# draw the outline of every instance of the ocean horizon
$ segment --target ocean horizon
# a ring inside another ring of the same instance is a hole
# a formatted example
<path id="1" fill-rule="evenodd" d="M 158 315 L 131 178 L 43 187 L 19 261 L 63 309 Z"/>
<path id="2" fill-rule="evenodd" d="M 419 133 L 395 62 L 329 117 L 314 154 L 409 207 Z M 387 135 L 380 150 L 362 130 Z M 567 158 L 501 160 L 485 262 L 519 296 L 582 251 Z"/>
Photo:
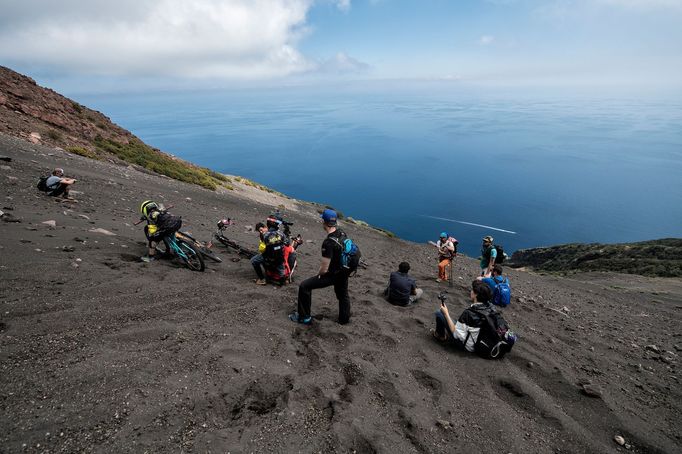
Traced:
<path id="1" fill-rule="evenodd" d="M 404 239 L 420 242 L 436 239 L 443 230 L 460 240 L 460 252 L 478 257 L 481 237 L 490 235 L 510 253 L 517 249 L 575 242 L 627 242 L 679 236 L 682 223 L 682 97 L 588 94 L 470 90 L 440 90 L 428 89 L 336 90 L 296 88 L 282 89 L 258 89 L 77 96 L 78 101 L 101 111 L 152 146 L 211 169 L 252 179 L 294 198 L 327 204 L 350 216 L 390 231 Z"/>

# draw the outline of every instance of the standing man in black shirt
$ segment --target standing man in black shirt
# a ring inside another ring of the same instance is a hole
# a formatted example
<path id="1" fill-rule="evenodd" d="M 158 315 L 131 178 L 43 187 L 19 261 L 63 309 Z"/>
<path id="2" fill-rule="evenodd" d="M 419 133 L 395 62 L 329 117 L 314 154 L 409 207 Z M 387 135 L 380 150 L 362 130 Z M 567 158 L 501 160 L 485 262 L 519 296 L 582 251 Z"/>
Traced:
<path id="1" fill-rule="evenodd" d="M 346 236 L 344 232 L 337 228 L 337 214 L 334 210 L 326 209 L 322 214 L 323 227 L 327 235 L 322 245 L 322 258 L 320 267 L 317 275 L 305 280 L 299 285 L 298 302 L 298 311 L 289 315 L 290 320 L 308 325 L 312 323 L 311 304 L 312 290 L 328 287 L 333 285 L 335 293 L 339 303 L 339 324 L 347 324 L 350 319 L 350 300 L 348 292 L 348 273 L 341 265 L 342 243 Z"/>

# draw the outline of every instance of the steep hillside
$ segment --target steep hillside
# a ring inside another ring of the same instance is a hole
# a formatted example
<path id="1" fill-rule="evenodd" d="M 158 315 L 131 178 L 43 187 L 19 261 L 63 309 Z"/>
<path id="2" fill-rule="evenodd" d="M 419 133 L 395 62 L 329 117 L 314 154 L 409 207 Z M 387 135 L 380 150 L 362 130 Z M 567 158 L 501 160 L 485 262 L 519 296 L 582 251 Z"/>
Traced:
<path id="1" fill-rule="evenodd" d="M 300 250 L 298 281 L 318 272 L 322 237 L 317 207 L 249 187 L 254 192 L 212 191 L 107 162 L 94 160 L 0 135 L 0 154 L 12 159 L 0 165 L 0 349 L 0 441 L 3 452 L 211 452 L 448 453 L 457 452 L 608 453 L 677 453 L 682 449 L 682 395 L 679 384 L 680 333 L 673 328 L 682 323 L 682 281 L 607 273 L 577 274 L 568 279 L 509 270 L 513 300 L 504 317 L 521 336 L 512 353 L 500 361 L 488 361 L 440 345 L 429 335 L 439 291 L 448 290 L 450 312 L 456 315 L 466 306 L 470 283 L 479 270 L 475 259 L 457 258 L 454 287 L 436 283 L 434 247 L 409 243 L 356 224 L 341 224 L 361 248 L 369 267 L 351 279 L 352 316 L 350 325 L 337 325 L 337 306 L 332 288 L 313 291 L 313 327 L 301 327 L 286 318 L 296 308 L 297 286 L 256 286 L 251 263 L 216 245 L 224 261 L 196 274 L 167 259 L 144 265 L 138 259 L 146 250 L 141 226 L 134 226 L 140 201 L 151 198 L 175 205 L 174 213 L 183 216 L 183 227 L 200 239 L 209 239 L 218 219 L 229 216 L 237 221 L 227 235 L 247 247 L 258 244 L 252 227 L 282 202 L 295 232 L 307 240 Z M 391 306 L 380 296 L 389 274 L 405 259 L 426 296 L 410 309 Z M 57 164 L 76 178 L 77 203 L 63 203 L 35 191 L 36 176 Z"/>
<path id="2" fill-rule="evenodd" d="M 614 244 L 567 244 L 548 247 L 517 250 L 507 265 L 515 267 L 528 267 L 539 271 L 558 272 L 593 271 L 608 271 L 649 276 L 672 277 L 682 277 L 682 239 L 671 238 L 634 243 Z"/>
<path id="3" fill-rule="evenodd" d="M 62 148 L 69 152 L 96 159 L 106 159 L 125 162 L 182 181 L 200 185 L 212 190 L 229 183 L 228 178 L 211 170 L 197 166 L 169 155 L 147 145 L 128 131 L 112 123 L 108 117 L 63 96 L 50 89 L 38 86 L 32 79 L 15 72 L 5 67 L 0 66 L 0 132 L 17 137 L 22 137 L 36 144 L 45 144 Z"/>

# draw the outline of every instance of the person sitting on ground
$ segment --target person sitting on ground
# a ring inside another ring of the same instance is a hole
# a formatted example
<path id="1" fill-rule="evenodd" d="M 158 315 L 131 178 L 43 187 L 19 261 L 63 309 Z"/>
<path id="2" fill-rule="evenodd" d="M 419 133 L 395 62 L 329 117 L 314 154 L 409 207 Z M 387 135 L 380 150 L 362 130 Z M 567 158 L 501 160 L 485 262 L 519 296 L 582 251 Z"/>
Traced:
<path id="1" fill-rule="evenodd" d="M 448 277 L 446 271 L 447 266 L 452 266 L 452 262 L 455 252 L 455 245 L 449 237 L 447 232 L 442 232 L 436 246 L 438 249 L 438 275 L 437 282 L 448 282 Z"/>
<path id="2" fill-rule="evenodd" d="M 477 277 L 477 280 L 481 281 L 487 284 L 491 290 L 492 293 L 498 284 L 503 282 L 508 279 L 503 276 L 503 269 L 501 265 L 497 264 L 493 266 L 492 272 L 490 277 Z"/>
<path id="3" fill-rule="evenodd" d="M 159 204 L 151 200 L 147 200 L 140 205 L 141 221 L 146 221 L 148 225 L 145 225 L 144 231 L 148 241 L 148 254 L 140 258 L 142 261 L 148 263 L 154 261 L 156 257 L 156 245 L 167 236 L 173 234 L 179 230 L 182 225 L 182 221 L 180 217 L 171 215 Z"/>
<path id="4" fill-rule="evenodd" d="M 491 277 L 478 277 L 477 279 L 487 284 L 492 292 L 492 304 L 499 306 L 505 307 L 511 303 L 511 292 L 508 278 L 503 276 L 503 269 L 501 265 L 495 264 L 493 267 Z"/>
<path id="5" fill-rule="evenodd" d="M 55 168 L 53 171 L 51 176 L 47 178 L 46 182 L 47 190 L 47 194 L 54 197 L 60 196 L 65 199 L 70 199 L 69 194 L 70 186 L 74 184 L 77 180 L 64 177 L 64 172 L 62 168 Z"/>
<path id="6" fill-rule="evenodd" d="M 481 271 L 481 277 L 490 277 L 496 260 L 497 255 L 497 251 L 493 244 L 494 240 L 492 236 L 486 236 L 482 238 L 481 259 L 480 263 Z"/>
<path id="7" fill-rule="evenodd" d="M 258 285 L 266 285 L 266 281 L 264 271 L 264 264 L 265 260 L 262 254 L 265 252 L 266 246 L 264 239 L 264 235 L 268 230 L 265 224 L 260 222 L 256 224 L 255 228 L 259 235 L 259 241 L 258 254 L 257 254 L 251 258 L 251 263 L 256 273 L 257 279 L 253 281 Z"/>
<path id="8" fill-rule="evenodd" d="M 423 295 L 423 289 L 417 288 L 415 279 L 407 275 L 411 267 L 408 262 L 400 262 L 397 272 L 391 272 L 388 286 L 384 292 L 384 296 L 391 304 L 399 306 L 408 306 L 416 302 Z"/>
<path id="9" fill-rule="evenodd" d="M 436 320 L 436 328 L 431 330 L 433 336 L 437 341 L 451 343 L 459 348 L 468 341 L 467 337 L 468 331 L 465 325 L 458 321 L 454 323 L 443 300 L 439 309 L 435 314 Z M 470 298 L 473 306 L 479 303 L 489 307 L 492 294 L 488 286 L 484 283 L 475 279 L 472 283 L 472 288 L 470 294 Z"/>
<path id="10" fill-rule="evenodd" d="M 285 247 L 289 242 L 287 236 L 279 230 L 282 223 L 283 222 L 274 215 L 270 215 L 266 221 L 267 230 L 263 235 L 263 241 L 266 246 L 262 255 L 264 260 L 263 265 L 265 272 L 265 280 L 280 285 L 286 283 L 287 273 L 287 267 L 285 264 Z"/>

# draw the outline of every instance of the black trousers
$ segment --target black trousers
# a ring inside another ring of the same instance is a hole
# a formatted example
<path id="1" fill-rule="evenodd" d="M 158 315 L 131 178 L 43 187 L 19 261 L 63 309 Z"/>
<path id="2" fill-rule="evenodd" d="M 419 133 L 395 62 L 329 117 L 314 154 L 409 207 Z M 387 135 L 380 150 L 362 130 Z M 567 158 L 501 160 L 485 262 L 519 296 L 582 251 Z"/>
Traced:
<path id="1" fill-rule="evenodd" d="M 311 316 L 311 308 L 312 290 L 322 288 L 328 287 L 333 285 L 335 293 L 339 303 L 339 318 L 338 323 L 345 324 L 349 322 L 351 313 L 350 314 L 351 307 L 348 289 L 348 273 L 341 271 L 334 274 L 328 273 L 320 277 L 314 276 L 305 280 L 299 285 L 298 302 L 298 311 L 299 317 L 306 318 Z"/>
<path id="2" fill-rule="evenodd" d="M 49 192 L 48 195 L 56 197 L 59 196 L 68 196 L 69 192 L 69 185 L 63 183 L 59 183 L 59 186 Z"/>

